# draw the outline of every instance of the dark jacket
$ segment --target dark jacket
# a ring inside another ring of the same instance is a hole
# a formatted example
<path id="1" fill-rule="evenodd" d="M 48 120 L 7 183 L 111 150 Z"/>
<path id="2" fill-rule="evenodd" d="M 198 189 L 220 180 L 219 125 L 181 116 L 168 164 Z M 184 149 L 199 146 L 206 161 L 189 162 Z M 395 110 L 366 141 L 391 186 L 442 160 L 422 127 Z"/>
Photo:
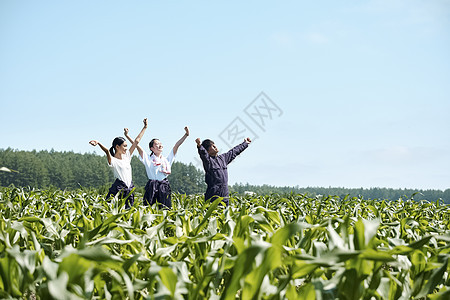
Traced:
<path id="1" fill-rule="evenodd" d="M 244 142 L 233 148 L 227 152 L 216 156 L 210 156 L 205 148 L 201 144 L 198 148 L 198 152 L 202 161 L 205 172 L 205 180 L 207 185 L 207 189 L 205 195 L 205 200 L 210 199 L 214 196 L 224 197 L 228 197 L 229 193 L 228 188 L 228 178 L 227 165 L 232 161 L 243 151 L 248 147 L 248 143 Z"/>

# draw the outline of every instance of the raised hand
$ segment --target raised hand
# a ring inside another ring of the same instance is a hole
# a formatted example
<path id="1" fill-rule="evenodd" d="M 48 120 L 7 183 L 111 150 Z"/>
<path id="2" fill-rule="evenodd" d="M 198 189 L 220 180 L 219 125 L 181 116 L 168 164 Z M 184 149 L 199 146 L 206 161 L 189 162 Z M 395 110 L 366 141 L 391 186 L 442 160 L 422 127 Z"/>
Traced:
<path id="1" fill-rule="evenodd" d="M 188 137 L 189 136 L 189 132 L 190 134 L 189 129 L 186 125 L 186 127 L 184 127 L 185 133 Z"/>

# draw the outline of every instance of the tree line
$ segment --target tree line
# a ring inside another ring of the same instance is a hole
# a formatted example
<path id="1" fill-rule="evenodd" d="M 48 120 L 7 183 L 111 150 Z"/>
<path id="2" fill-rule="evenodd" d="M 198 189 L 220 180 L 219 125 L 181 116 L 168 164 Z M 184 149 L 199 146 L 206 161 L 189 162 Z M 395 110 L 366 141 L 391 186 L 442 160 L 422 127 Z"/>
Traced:
<path id="1" fill-rule="evenodd" d="M 445 190 L 446 191 L 431 189 L 426 190 L 418 189 L 404 189 L 382 188 L 377 187 L 369 188 L 364 188 L 324 187 L 301 187 L 297 186 L 291 187 L 279 187 L 268 185 L 253 186 L 248 184 L 241 184 L 243 183 L 233 185 L 230 190 L 240 194 L 250 191 L 263 195 L 272 193 L 285 194 L 292 193 L 301 194 L 305 194 L 309 196 L 328 195 L 332 195 L 339 196 L 341 199 L 345 197 L 362 197 L 365 199 L 386 199 L 390 200 L 407 199 L 413 198 L 418 201 L 423 200 L 434 202 L 440 199 L 445 203 L 450 204 L 450 188 Z"/>
<path id="2" fill-rule="evenodd" d="M 72 152 L 42 151 L 22 151 L 9 149 L 0 149 L 0 167 L 5 167 L 19 172 L 0 172 L 0 186 L 6 186 L 13 185 L 22 187 L 45 188 L 52 187 L 71 190 L 81 188 L 94 188 L 107 189 L 114 181 L 113 173 L 107 162 L 106 157 L 91 153 L 81 154 Z M 168 178 L 171 183 L 172 190 L 176 192 L 190 194 L 201 193 L 206 190 L 206 186 L 203 172 L 198 169 L 191 164 L 187 165 L 180 162 L 174 162 L 172 166 L 172 173 Z M 136 156 L 132 156 L 131 164 L 133 172 L 133 182 L 138 189 L 143 189 L 147 182 L 147 177 L 144 165 L 139 160 Z"/>
<path id="3" fill-rule="evenodd" d="M 0 150 L 0 167 L 6 167 L 19 172 L 0 172 L 0 186 L 7 186 L 12 185 L 25 187 L 42 188 L 52 187 L 71 190 L 81 188 L 97 188 L 107 190 L 114 180 L 112 170 L 109 168 L 105 157 L 91 153 L 82 154 L 71 152 L 60 152 L 52 150 L 36 151 L 22 151 L 9 148 Z M 311 196 L 322 195 L 336 195 L 342 198 L 346 196 L 353 197 L 362 197 L 366 199 L 386 199 L 393 200 L 413 197 L 417 200 L 425 200 L 434 201 L 441 199 L 446 203 L 450 203 L 450 189 L 440 190 L 397 189 L 387 188 L 371 188 L 367 189 L 359 188 L 310 187 L 290 186 L 281 187 L 266 185 L 253 185 L 240 183 L 230 186 L 230 193 L 243 194 L 248 191 L 263 195 L 274 193 L 284 194 L 289 193 L 296 193 L 307 194 Z M 204 193 L 206 189 L 206 185 L 204 181 L 204 172 L 193 165 L 174 161 L 169 179 L 173 192 L 189 194 Z M 135 155 L 131 162 L 133 173 L 133 181 L 136 187 L 142 190 L 147 181 L 147 176 L 143 165 Z"/>

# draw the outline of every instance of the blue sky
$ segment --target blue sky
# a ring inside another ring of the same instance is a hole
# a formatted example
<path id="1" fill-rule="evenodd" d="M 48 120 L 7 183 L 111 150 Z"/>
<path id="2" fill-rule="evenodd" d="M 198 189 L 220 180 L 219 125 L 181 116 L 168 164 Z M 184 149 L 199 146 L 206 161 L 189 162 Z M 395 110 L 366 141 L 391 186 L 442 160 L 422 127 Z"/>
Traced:
<path id="1" fill-rule="evenodd" d="M 0 148 L 48 150 L 103 153 L 89 144 L 88 140 L 97 139 L 107 146 L 128 127 L 134 136 L 141 128 L 143 118 L 149 117 L 149 127 L 141 143 L 146 147 L 151 138 L 158 137 L 166 147 L 165 154 L 183 134 L 183 126 L 189 126 L 192 134 L 179 149 L 178 161 L 197 164 L 195 137 L 213 139 L 223 153 L 233 141 L 227 138 L 233 131 L 257 137 L 247 150 L 229 167 L 230 182 L 297 186 L 372 187 L 438 189 L 450 189 L 450 1 L 284 1 L 180 1 L 9 1 L 0 1 L 0 97 L 1 105 Z M 266 107 L 259 96 L 262 91 L 265 95 Z"/>

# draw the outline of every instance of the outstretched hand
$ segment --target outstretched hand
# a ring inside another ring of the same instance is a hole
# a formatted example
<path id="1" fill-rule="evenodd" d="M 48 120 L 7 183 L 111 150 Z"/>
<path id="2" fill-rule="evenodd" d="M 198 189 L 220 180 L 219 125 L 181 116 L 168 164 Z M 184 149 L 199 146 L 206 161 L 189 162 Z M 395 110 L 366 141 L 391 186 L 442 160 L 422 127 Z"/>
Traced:
<path id="1" fill-rule="evenodd" d="M 93 146 L 97 146 L 98 145 L 98 141 L 94 140 L 91 140 L 89 143 Z"/>
<path id="2" fill-rule="evenodd" d="M 249 140 L 251 139 L 247 137 L 247 138 L 244 139 L 244 141 L 248 144 L 249 144 L 253 141 Z"/>

